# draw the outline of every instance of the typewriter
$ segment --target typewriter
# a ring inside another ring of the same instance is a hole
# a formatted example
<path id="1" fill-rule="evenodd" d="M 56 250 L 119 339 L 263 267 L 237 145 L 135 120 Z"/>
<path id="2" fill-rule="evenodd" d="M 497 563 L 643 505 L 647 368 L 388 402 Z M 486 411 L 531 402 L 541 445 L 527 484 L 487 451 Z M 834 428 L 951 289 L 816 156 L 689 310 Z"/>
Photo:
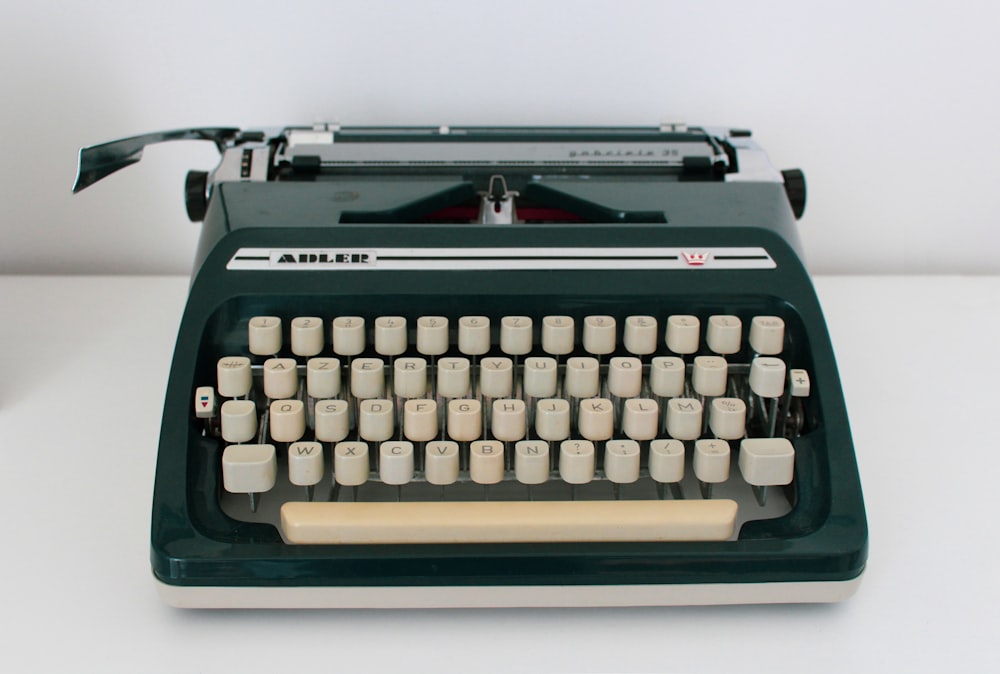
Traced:
<path id="1" fill-rule="evenodd" d="M 126 139 L 82 149 L 75 192 L 140 159 L 146 144 L 196 138 L 215 143 L 222 159 L 212 172 L 191 171 L 184 186 L 188 216 L 204 223 L 165 397 L 152 508 L 151 569 L 166 602 L 181 607 L 396 607 L 648 605 L 839 601 L 856 591 L 867 559 L 867 525 L 848 419 L 829 336 L 802 258 L 795 222 L 806 204 L 802 172 L 776 170 L 747 130 L 664 125 L 646 128 L 356 128 L 321 124 L 259 131 L 224 128 L 187 129 Z"/>

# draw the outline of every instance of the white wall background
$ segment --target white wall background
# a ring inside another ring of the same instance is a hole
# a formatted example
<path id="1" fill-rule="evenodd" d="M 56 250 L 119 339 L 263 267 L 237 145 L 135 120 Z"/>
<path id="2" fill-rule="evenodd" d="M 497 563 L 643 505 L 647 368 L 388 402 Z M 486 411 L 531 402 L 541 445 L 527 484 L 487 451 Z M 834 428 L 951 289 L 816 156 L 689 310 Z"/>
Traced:
<path id="1" fill-rule="evenodd" d="M 986 2 L 667 2 L 423 1 L 343 2 L 305 1 L 218 3 L 184 0 L 160 3 L 91 0 L 85 3 L 21 2 L 0 10 L 0 125 L 4 154 L 0 168 L 0 273 L 188 273 L 198 229 L 186 219 L 181 194 L 186 169 L 213 167 L 217 156 L 209 144 L 175 143 L 147 149 L 143 162 L 71 198 L 78 147 L 154 130 L 203 125 L 262 126 L 335 119 L 347 124 L 656 124 L 665 119 L 751 128 L 778 168 L 803 167 L 809 183 L 809 203 L 801 228 L 810 267 L 820 273 L 1000 272 L 1000 220 L 996 185 L 1000 176 L 1000 48 L 997 43 L 998 5 Z"/>

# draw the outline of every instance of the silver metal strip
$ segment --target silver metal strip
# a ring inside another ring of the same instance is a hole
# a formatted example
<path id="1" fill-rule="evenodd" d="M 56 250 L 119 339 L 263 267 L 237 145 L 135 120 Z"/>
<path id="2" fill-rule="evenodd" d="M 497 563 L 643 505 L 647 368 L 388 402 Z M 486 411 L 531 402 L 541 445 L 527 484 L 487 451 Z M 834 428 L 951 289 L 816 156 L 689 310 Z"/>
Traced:
<path id="1" fill-rule="evenodd" d="M 774 269 L 777 265 L 765 249 L 758 247 L 707 247 L 703 248 L 376 248 L 354 249 L 304 248 L 240 248 L 227 263 L 226 269 L 243 271 L 300 270 L 466 270 L 613 270 L 655 269 L 664 270 L 697 269 Z"/>
<path id="2" fill-rule="evenodd" d="M 276 160 L 289 159 L 297 155 L 318 156 L 323 166 L 403 165 L 484 165 L 493 166 L 516 165 L 614 165 L 681 166 L 685 157 L 707 157 L 717 161 L 727 162 L 726 155 L 718 155 L 708 143 L 684 142 L 578 142 L 569 141 L 540 143 L 450 142 L 446 143 L 418 142 L 366 142 L 298 143 L 292 148 L 286 148 L 276 156 Z"/>

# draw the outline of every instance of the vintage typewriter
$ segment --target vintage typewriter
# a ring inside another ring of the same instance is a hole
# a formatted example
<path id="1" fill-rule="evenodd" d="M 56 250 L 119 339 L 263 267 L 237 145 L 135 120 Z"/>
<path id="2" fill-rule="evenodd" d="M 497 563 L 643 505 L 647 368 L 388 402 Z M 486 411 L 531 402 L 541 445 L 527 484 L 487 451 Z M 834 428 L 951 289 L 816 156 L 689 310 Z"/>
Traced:
<path id="1" fill-rule="evenodd" d="M 748 131 L 667 125 L 647 128 L 352 128 L 321 124 L 267 131 L 207 128 L 140 136 L 83 149 L 76 191 L 139 159 L 144 145 L 178 138 L 215 142 L 222 157 L 214 171 L 188 173 L 185 202 L 190 219 L 204 223 L 166 394 L 152 509 L 152 569 L 166 602 L 187 607 L 563 606 L 837 601 L 855 592 L 866 562 L 867 525 L 847 414 L 823 317 L 802 260 L 794 222 L 806 203 L 802 172 L 775 170 Z"/>

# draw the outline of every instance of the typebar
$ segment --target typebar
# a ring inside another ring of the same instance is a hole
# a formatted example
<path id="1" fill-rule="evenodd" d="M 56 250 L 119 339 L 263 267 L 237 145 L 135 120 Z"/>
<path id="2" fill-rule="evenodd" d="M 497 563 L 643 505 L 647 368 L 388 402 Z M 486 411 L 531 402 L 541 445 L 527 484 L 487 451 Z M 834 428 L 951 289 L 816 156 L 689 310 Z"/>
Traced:
<path id="1" fill-rule="evenodd" d="M 287 541 L 300 544 L 406 544 L 429 543 L 515 543 L 645 541 L 727 541 L 733 534 L 737 511 L 737 502 L 726 499 L 679 501 L 462 502 L 287 502 L 281 506 L 281 526 Z"/>

